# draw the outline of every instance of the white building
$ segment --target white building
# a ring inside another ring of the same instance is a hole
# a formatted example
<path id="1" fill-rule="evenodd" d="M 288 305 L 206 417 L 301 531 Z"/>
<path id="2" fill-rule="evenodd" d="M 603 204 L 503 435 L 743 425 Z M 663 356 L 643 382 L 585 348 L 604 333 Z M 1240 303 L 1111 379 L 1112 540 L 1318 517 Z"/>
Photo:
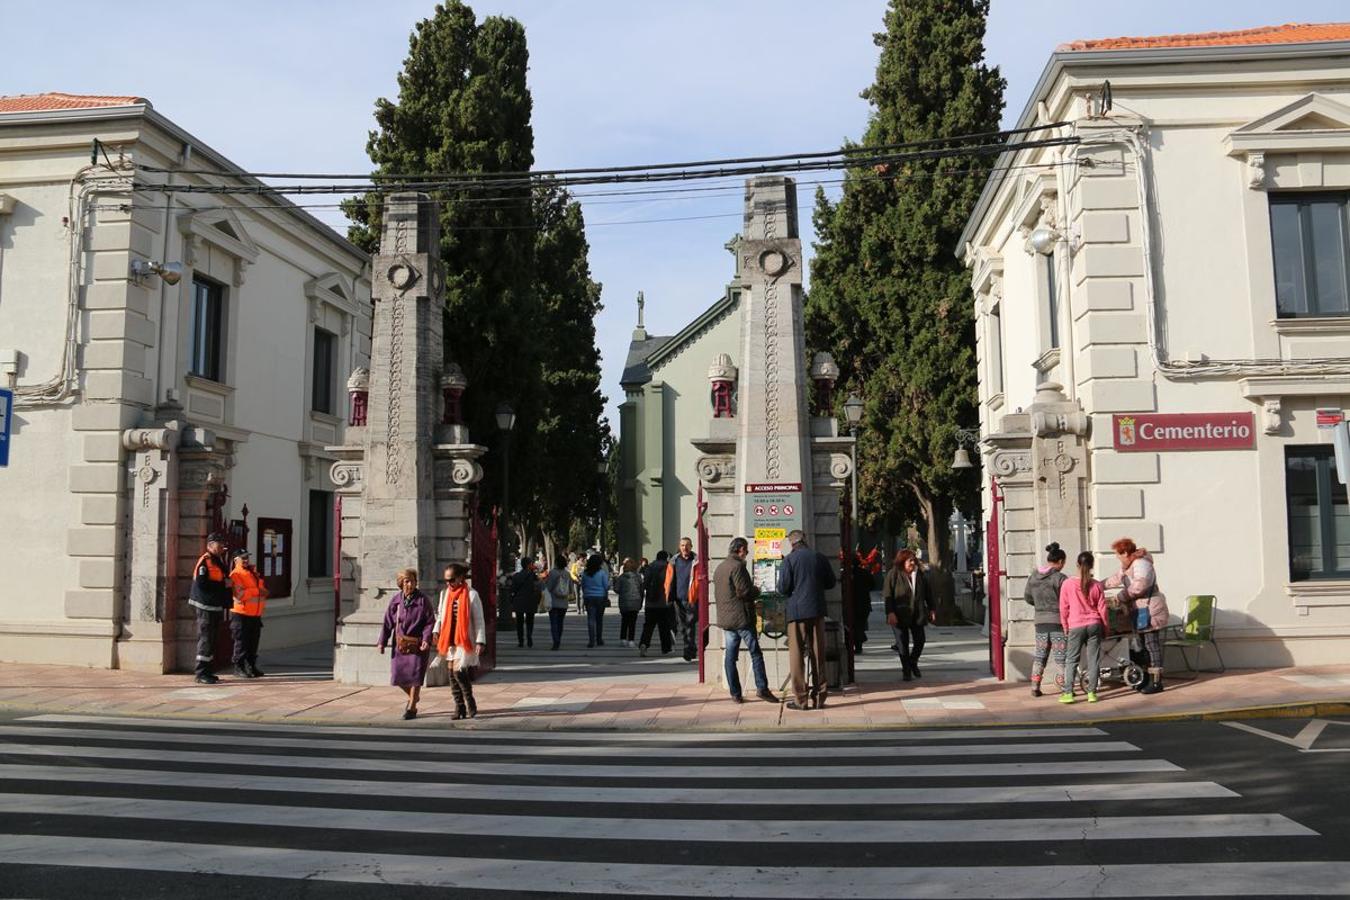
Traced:
<path id="1" fill-rule="evenodd" d="M 1024 576 L 1049 541 L 1099 551 L 1099 576 L 1114 571 L 1110 542 L 1125 535 L 1153 551 L 1175 620 L 1185 612 L 1187 595 L 1216 595 L 1220 649 L 1230 666 L 1343 663 L 1350 651 L 1350 511 L 1332 452 L 1334 428 L 1319 427 L 1315 410 L 1330 408 L 1325 423 L 1338 422 L 1350 394 L 1350 25 L 1294 25 L 1230 33 L 1087 41 L 1064 45 L 1053 55 L 1016 125 L 1053 125 L 1029 137 L 1075 136 L 1077 145 L 1021 149 L 1001 158 L 963 235 L 960 253 L 972 270 L 976 305 L 984 466 L 1006 496 L 999 513 L 1009 665 L 1025 673 L 1031 640 L 1030 609 L 1021 600 Z M 993 506 L 986 476 L 985 510 Z"/>
<path id="2" fill-rule="evenodd" d="M 262 640 L 266 649 L 332 639 L 334 623 L 332 486 L 325 447 L 343 442 L 346 373 L 367 363 L 370 345 L 368 256 L 308 214 L 273 195 L 239 197 L 169 191 L 155 186 L 250 183 L 233 163 L 159 114 L 142 98 L 45 95 L 0 98 L 0 382 L 17 389 L 9 467 L 0 470 L 0 659 L 167 671 L 192 667 L 193 622 L 183 599 L 206 531 L 222 525 L 249 548 L 272 588 Z M 182 264 L 181 281 L 144 270 L 151 262 Z"/>

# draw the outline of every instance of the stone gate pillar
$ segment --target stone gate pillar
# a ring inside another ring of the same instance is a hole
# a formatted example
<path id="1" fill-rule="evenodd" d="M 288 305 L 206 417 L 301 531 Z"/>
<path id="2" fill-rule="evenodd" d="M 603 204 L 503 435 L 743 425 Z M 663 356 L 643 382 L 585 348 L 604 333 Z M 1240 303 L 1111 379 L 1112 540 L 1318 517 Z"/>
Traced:
<path id="1" fill-rule="evenodd" d="M 397 589 L 394 578 L 401 568 L 417 568 L 425 592 L 435 593 L 441 567 L 450 562 L 467 562 L 465 494 L 483 475 L 476 461 L 486 448 L 469 444 L 464 426 L 442 426 L 444 277 L 439 252 L 439 207 L 425 194 L 404 193 L 389 196 L 385 202 L 380 250 L 373 262 L 374 313 L 366 425 L 349 430 L 347 446 L 328 448 L 338 457 L 331 474 L 343 502 L 342 558 L 344 590 L 352 590 L 338 626 L 334 676 L 340 681 L 375 684 L 388 682 L 388 656 L 379 656 L 375 647 L 387 602 Z"/>

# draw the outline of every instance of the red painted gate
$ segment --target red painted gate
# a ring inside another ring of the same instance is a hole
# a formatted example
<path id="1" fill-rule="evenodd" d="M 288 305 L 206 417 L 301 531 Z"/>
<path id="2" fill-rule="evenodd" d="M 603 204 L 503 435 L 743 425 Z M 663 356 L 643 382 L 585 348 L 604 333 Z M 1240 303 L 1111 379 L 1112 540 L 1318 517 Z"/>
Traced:
<path id="1" fill-rule="evenodd" d="M 497 607 L 498 516 L 495 508 L 489 520 L 480 515 L 476 500 L 471 504 L 469 516 L 471 525 L 470 572 L 471 584 L 478 593 L 483 604 L 484 622 L 486 634 L 486 647 L 480 655 L 480 661 L 475 674 L 481 676 L 495 668 L 496 657 Z"/>
<path id="2" fill-rule="evenodd" d="M 1000 508 L 1004 498 L 1000 487 L 995 478 L 991 476 L 991 512 L 986 535 L 986 600 L 989 624 L 989 654 L 991 673 L 999 680 L 1005 680 L 1004 640 L 1003 636 L 1001 596 L 1002 579 L 1007 573 L 1001 569 L 1000 554 Z"/>

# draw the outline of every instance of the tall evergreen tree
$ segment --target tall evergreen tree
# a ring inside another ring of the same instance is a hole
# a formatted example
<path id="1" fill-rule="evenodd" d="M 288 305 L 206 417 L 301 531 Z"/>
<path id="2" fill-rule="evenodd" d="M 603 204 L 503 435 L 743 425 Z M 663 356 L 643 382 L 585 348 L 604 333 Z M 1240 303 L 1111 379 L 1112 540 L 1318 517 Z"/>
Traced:
<path id="1" fill-rule="evenodd" d="M 472 187 L 436 191 L 441 223 L 441 252 L 446 278 L 446 358 L 460 364 L 469 382 L 462 406 L 471 435 L 500 451 L 502 441 L 493 415 L 499 402 L 510 402 L 518 416 L 511 444 L 513 507 L 539 490 L 537 467 L 523 465 L 541 412 L 539 361 L 528 331 L 539 321 L 534 286 L 534 213 L 529 185 Z M 438 3 L 431 17 L 416 24 L 399 82 L 398 100 L 378 99 L 375 111 L 377 129 L 370 133 L 366 149 L 378 175 L 425 173 L 491 173 L 528 171 L 533 164 L 532 102 L 526 81 L 528 54 L 524 27 L 514 19 L 492 16 L 478 23 L 471 7 L 457 0 Z M 344 205 L 353 222 L 348 235 L 356 243 L 373 252 L 378 246 L 381 198 L 374 194 Z M 490 503 L 500 500 L 501 479 L 487 479 L 480 489 Z"/>
<path id="2" fill-rule="evenodd" d="M 867 404 L 859 449 L 860 518 L 871 524 L 901 527 L 912 520 L 923 524 L 932 561 L 945 564 L 948 540 L 946 521 L 954 503 L 973 510 L 977 487 L 974 475 L 950 470 L 956 429 L 976 423 L 977 379 L 972 305 L 968 277 L 953 249 L 982 188 L 993 157 L 959 156 L 906 162 L 903 167 L 849 172 L 838 205 L 818 192 L 814 219 L 817 230 L 811 289 L 805 309 L 808 340 L 815 349 L 831 349 L 842 368 L 840 397 L 857 391 Z M 990 0 L 891 0 L 875 42 L 881 51 L 874 84 L 862 93 L 872 108 L 862 147 L 872 147 L 998 130 L 1004 82 L 997 69 L 985 66 L 983 41 Z"/>
<path id="3" fill-rule="evenodd" d="M 593 523 L 598 515 L 607 479 L 596 469 L 609 440 L 609 426 L 601 419 L 606 401 L 600 390 L 600 353 L 597 347 L 594 321 L 601 308 L 601 285 L 591 278 L 582 208 L 561 188 L 542 187 L 536 191 L 535 289 L 541 308 L 541 327 L 529 329 L 529 339 L 537 345 L 541 361 L 540 416 L 533 451 L 535 465 L 545 474 L 532 511 L 542 533 L 549 539 L 566 537 L 577 517 Z"/>

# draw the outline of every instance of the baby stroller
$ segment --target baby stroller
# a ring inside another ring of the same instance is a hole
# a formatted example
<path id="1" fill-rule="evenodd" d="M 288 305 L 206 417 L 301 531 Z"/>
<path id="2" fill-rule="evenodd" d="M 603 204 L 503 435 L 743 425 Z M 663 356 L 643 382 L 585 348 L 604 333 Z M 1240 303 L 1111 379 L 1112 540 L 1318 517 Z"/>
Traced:
<path id="1" fill-rule="evenodd" d="M 1108 621 L 1101 648 L 1099 678 L 1101 682 L 1118 682 L 1136 689 L 1143 684 L 1147 676 L 1145 668 L 1138 662 L 1141 654 L 1146 660 L 1146 654 L 1135 629 L 1133 611 L 1128 605 L 1120 603 L 1118 596 L 1108 601 L 1107 610 Z"/>

